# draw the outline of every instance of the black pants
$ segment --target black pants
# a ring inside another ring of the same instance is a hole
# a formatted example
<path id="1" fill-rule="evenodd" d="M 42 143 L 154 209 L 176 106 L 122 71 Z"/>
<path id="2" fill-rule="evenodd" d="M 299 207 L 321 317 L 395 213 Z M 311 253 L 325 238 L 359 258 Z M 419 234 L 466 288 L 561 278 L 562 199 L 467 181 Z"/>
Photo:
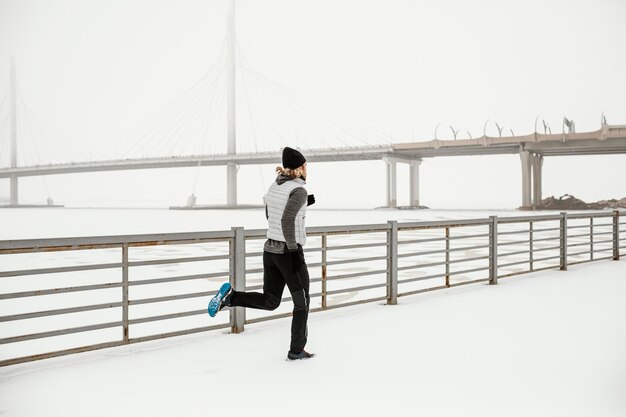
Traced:
<path id="1" fill-rule="evenodd" d="M 278 254 L 263 252 L 263 259 L 264 272 L 263 281 L 263 293 L 253 292 L 233 292 L 230 305 L 267 310 L 275 310 L 280 304 L 284 288 L 286 284 L 292 296 L 294 304 L 291 331 L 291 340 L 290 351 L 299 352 L 303 350 L 307 341 L 307 322 L 310 302 L 309 287 L 309 276 L 307 267 L 304 262 L 298 272 L 294 274 L 291 254 Z M 304 259 L 301 247 L 298 254 Z"/>

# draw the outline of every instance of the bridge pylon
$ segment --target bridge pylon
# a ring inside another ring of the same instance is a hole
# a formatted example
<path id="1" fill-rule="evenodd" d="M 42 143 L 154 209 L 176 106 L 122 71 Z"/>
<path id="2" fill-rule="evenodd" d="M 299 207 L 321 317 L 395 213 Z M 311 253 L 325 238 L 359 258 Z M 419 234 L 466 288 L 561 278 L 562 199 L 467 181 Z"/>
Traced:
<path id="1" fill-rule="evenodd" d="M 17 168 L 17 80 L 15 60 L 15 57 L 11 55 L 9 69 L 9 117 L 10 165 L 11 170 Z M 35 205 L 31 204 L 19 205 L 19 187 L 17 175 L 9 175 L 9 181 L 10 187 L 9 201 L 9 205 L 1 205 L 0 207 L 7 207 L 11 208 L 20 207 L 57 207 L 49 196 L 47 199 L 47 204 L 43 205 Z"/>
<path id="2" fill-rule="evenodd" d="M 393 208 L 397 207 L 397 163 L 409 163 L 410 179 L 409 183 L 410 191 L 410 199 L 408 208 L 421 208 L 419 201 L 419 167 L 423 159 L 414 157 L 404 156 L 401 157 L 395 156 L 382 157 L 386 167 L 386 208 Z"/>

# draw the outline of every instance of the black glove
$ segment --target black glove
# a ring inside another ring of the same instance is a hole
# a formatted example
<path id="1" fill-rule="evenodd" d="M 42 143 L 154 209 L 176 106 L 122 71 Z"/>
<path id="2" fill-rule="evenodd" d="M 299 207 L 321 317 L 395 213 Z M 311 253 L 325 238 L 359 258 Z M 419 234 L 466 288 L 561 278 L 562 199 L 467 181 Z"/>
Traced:
<path id="1" fill-rule="evenodd" d="M 315 198 L 313 194 L 309 195 L 308 194 L 307 201 L 307 206 L 309 206 L 315 203 Z"/>
<path id="2" fill-rule="evenodd" d="M 303 263 L 303 254 L 301 254 L 300 250 L 296 250 L 292 252 L 290 252 L 290 254 L 292 262 L 292 270 L 294 273 L 298 273 L 302 267 Z"/>

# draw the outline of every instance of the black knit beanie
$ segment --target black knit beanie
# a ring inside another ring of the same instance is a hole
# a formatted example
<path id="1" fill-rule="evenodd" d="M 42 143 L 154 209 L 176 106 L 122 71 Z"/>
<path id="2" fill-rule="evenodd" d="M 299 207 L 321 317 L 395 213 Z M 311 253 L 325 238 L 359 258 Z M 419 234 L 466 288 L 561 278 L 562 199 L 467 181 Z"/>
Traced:
<path id="1" fill-rule="evenodd" d="M 306 161 L 303 155 L 298 151 L 294 149 L 289 147 L 284 147 L 282 155 L 282 164 L 284 168 L 295 169 L 303 165 Z"/>

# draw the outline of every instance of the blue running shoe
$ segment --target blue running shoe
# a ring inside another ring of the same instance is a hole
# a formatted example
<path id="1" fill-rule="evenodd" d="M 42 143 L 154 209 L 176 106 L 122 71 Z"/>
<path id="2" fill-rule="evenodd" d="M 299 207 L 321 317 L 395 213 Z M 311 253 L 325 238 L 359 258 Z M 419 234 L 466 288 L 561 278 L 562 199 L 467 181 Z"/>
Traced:
<path id="1" fill-rule="evenodd" d="M 218 292 L 210 301 L 208 305 L 208 313 L 211 317 L 215 317 L 218 311 L 219 311 L 224 307 L 230 305 L 230 298 L 232 294 L 232 290 L 231 286 L 228 282 L 223 284 L 220 288 Z"/>

